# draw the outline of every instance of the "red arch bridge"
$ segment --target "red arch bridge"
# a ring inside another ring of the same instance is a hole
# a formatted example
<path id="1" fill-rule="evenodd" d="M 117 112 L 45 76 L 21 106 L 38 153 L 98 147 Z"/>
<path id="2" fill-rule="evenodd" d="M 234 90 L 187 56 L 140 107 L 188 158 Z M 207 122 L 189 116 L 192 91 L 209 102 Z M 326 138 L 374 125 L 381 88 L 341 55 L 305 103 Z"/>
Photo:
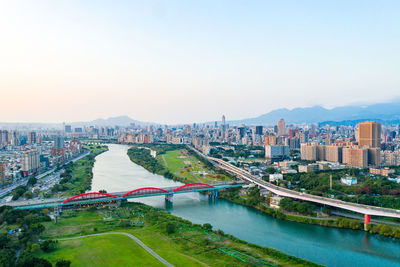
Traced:
<path id="1" fill-rule="evenodd" d="M 17 201 L 1 204 L 4 205 L 12 206 L 18 209 L 34 209 L 58 207 L 67 207 L 80 205 L 101 204 L 106 204 L 115 202 L 119 202 L 126 199 L 156 196 L 165 196 L 165 199 L 172 202 L 173 195 L 178 194 L 194 192 L 207 192 L 210 196 L 215 197 L 219 196 L 217 191 L 234 187 L 241 187 L 244 183 L 236 183 L 229 182 L 225 183 L 212 184 L 200 183 L 191 183 L 180 186 L 164 188 L 150 187 L 145 187 L 123 192 L 108 193 L 96 192 L 90 192 L 81 194 L 71 197 L 66 197 L 47 199 L 37 199 L 22 201 Z"/>

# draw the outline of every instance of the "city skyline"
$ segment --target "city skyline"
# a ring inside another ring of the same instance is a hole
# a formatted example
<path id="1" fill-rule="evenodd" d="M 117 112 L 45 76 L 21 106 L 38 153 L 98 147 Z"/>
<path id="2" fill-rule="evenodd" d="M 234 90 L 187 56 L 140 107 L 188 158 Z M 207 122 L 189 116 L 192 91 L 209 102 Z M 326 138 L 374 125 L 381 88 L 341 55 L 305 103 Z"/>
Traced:
<path id="1" fill-rule="evenodd" d="M 395 52 L 400 43 L 397 33 L 400 22 L 398 17 L 399 3 L 393 0 L 383 3 L 365 2 L 322 3 L 315 0 L 300 4 L 293 2 L 287 5 L 270 1 L 257 1 L 250 3 L 235 1 L 227 5 L 222 2 L 148 2 L 98 2 L 10 1 L 1 3 L 0 18 L 2 34 L 0 43 L 1 73 L 0 85 L 3 101 L 0 110 L 5 115 L 0 121 L 17 122 L 47 122 L 82 121 L 124 115 L 143 121 L 170 124 L 219 120 L 222 113 L 230 119 L 239 119 L 253 117 L 278 108 L 290 108 L 320 105 L 331 108 L 356 103 L 366 104 L 389 101 L 399 96 L 400 79 L 395 70 L 399 68 L 399 55 Z"/>

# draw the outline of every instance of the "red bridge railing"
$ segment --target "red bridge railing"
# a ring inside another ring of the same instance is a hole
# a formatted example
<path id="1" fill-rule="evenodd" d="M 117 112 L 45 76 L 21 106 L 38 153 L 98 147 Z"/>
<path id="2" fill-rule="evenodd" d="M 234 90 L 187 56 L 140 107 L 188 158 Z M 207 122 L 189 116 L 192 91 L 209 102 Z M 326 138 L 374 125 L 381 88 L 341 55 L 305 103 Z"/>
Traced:
<path id="1" fill-rule="evenodd" d="M 128 192 L 121 196 L 121 198 L 132 197 L 136 197 L 152 195 L 158 195 L 173 194 L 178 192 L 182 192 L 203 189 L 215 189 L 215 187 L 211 185 L 203 183 L 190 183 L 181 186 L 175 189 L 171 192 L 165 189 L 153 187 L 146 187 L 133 190 Z M 70 198 L 62 202 L 62 204 L 73 204 L 76 202 L 92 200 L 105 201 L 110 201 L 120 199 L 119 197 L 114 195 L 105 193 L 97 192 L 90 192 L 88 193 L 84 193 Z"/>
<path id="2" fill-rule="evenodd" d="M 143 187 L 145 188 L 141 188 L 133 190 L 121 196 L 124 197 L 122 198 L 129 196 L 141 196 L 150 195 L 161 194 L 170 193 L 170 192 L 166 190 L 161 188 L 149 187 Z"/>
<path id="3" fill-rule="evenodd" d="M 68 199 L 62 202 L 64 204 L 70 203 L 73 204 L 74 202 L 92 200 L 100 200 L 109 201 L 114 199 L 118 199 L 118 197 L 117 196 L 105 193 L 95 192 L 89 192 L 91 193 L 86 193 L 75 196 Z"/>
<path id="4" fill-rule="evenodd" d="M 172 192 L 176 192 L 189 191 L 198 189 L 202 189 L 215 188 L 215 187 L 208 184 L 202 183 L 190 183 L 181 186 L 173 190 Z"/>

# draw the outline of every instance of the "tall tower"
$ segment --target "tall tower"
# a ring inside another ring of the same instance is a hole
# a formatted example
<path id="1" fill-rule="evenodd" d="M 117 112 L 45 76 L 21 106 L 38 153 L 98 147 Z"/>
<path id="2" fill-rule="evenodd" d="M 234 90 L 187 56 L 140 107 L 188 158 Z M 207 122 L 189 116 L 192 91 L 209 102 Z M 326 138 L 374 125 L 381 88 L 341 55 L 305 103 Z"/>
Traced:
<path id="1" fill-rule="evenodd" d="M 381 142 L 381 124 L 376 122 L 371 121 L 369 122 L 363 122 L 358 124 L 359 127 L 358 132 L 358 139 L 359 145 L 363 146 L 367 146 L 371 148 L 380 148 Z"/>
<path id="2" fill-rule="evenodd" d="M 285 135 L 285 122 L 283 118 L 281 118 L 278 122 L 278 136 L 282 136 Z"/>
<path id="3" fill-rule="evenodd" d="M 223 115 L 222 118 L 222 125 L 225 125 L 225 115 Z"/>

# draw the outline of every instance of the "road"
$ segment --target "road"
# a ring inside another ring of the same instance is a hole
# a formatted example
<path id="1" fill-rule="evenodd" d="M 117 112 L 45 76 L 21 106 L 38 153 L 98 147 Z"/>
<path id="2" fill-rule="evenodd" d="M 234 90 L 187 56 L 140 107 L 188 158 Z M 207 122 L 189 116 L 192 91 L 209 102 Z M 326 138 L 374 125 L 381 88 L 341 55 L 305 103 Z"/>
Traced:
<path id="1" fill-rule="evenodd" d="M 0 197 L 2 197 L 8 194 L 17 187 L 21 185 L 26 185 L 29 179 L 29 177 L 22 179 L 19 181 L 7 187 L 0 190 Z M 91 153 L 90 149 L 83 154 L 77 157 L 72 159 L 65 163 L 66 164 L 68 164 L 70 162 L 74 162 L 83 158 L 90 154 Z M 56 169 L 57 168 L 54 168 L 36 176 L 37 179 L 40 179 L 44 177 L 49 174 L 53 173 Z"/>
<path id="2" fill-rule="evenodd" d="M 224 160 L 206 156 L 202 153 L 192 148 L 195 152 L 211 162 L 218 167 L 236 175 L 242 179 L 248 181 L 277 195 L 321 204 L 343 209 L 348 210 L 366 215 L 380 216 L 387 217 L 400 218 L 400 210 L 379 207 L 360 204 L 348 202 L 299 192 L 281 187 L 270 183 L 263 180 L 252 175 L 248 172 L 229 163 L 224 161 Z"/>
<path id="3" fill-rule="evenodd" d="M 165 265 L 171 267 L 173 267 L 173 265 L 172 265 L 165 260 L 151 249 L 140 240 L 136 237 L 131 234 L 123 232 L 111 232 L 107 233 L 103 233 L 95 234 L 80 236 L 76 237 L 66 238 L 57 239 L 58 241 L 62 241 L 69 240 L 77 239 L 94 236 L 113 235 L 123 235 L 127 236 L 133 240 L 137 243 L 148 252 L 156 258 Z"/>

